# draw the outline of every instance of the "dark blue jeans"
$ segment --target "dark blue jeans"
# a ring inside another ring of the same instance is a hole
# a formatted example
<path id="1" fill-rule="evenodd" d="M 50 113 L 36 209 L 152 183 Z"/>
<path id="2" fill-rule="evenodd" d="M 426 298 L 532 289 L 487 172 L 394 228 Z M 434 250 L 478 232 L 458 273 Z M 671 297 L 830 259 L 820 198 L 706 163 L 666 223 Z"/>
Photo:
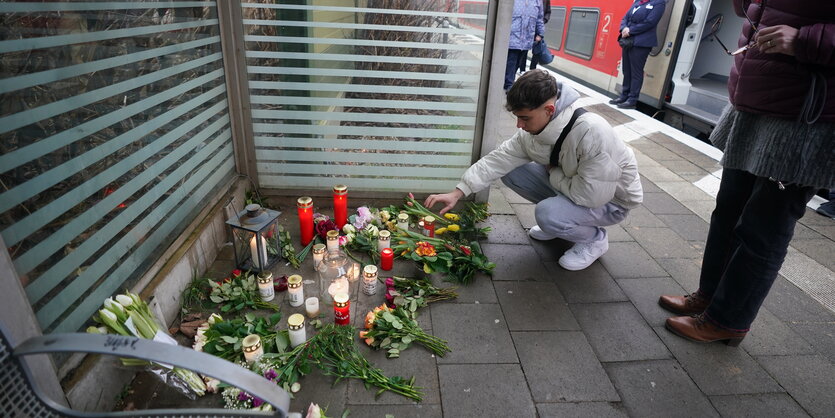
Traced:
<path id="1" fill-rule="evenodd" d="M 622 92 L 620 97 L 631 103 L 637 103 L 642 86 L 644 75 L 644 67 L 652 48 L 648 47 L 633 47 L 622 50 L 623 87 Z"/>
<path id="2" fill-rule="evenodd" d="M 723 172 L 715 209 L 712 214 L 701 271 L 699 292 L 711 301 L 705 312 L 710 321 L 723 328 L 739 331 L 747 331 L 755 318 L 777 275 L 787 253 L 787 249 L 793 235 L 796 221 L 804 215 L 806 204 L 814 195 L 816 188 L 787 184 L 784 191 L 779 189 L 777 182 L 742 171 L 725 168 Z"/>
<path id="3" fill-rule="evenodd" d="M 520 66 L 520 64 L 527 56 L 527 50 L 509 49 L 507 57 L 506 69 L 504 85 L 504 90 L 507 91 L 512 85 L 515 80 L 517 70 Z"/>

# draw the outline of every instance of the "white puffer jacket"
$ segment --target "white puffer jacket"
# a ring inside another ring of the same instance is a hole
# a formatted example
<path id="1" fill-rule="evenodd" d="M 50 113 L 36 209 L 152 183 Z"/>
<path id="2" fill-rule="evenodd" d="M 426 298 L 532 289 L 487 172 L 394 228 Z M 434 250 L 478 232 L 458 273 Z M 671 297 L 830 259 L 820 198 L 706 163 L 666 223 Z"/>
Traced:
<path id="1" fill-rule="evenodd" d="M 563 144 L 559 157 L 559 165 L 550 170 L 550 183 L 552 187 L 579 205 L 595 209 L 611 201 L 629 210 L 642 203 L 642 189 L 635 156 L 631 149 L 619 138 L 605 119 L 590 111 L 578 118 Z M 478 161 L 465 172 L 460 183 L 456 187 L 467 195 L 481 190 L 514 169 L 531 161 L 545 165 L 549 164 L 549 158 L 553 147 L 576 108 L 574 100 L 569 104 L 558 103 L 558 114 L 539 135 L 533 135 L 520 129 L 516 134 Z M 563 90 L 562 99 L 570 96 Z M 578 95 L 572 90 L 575 99 Z M 566 90 L 571 87 L 560 86 Z"/>

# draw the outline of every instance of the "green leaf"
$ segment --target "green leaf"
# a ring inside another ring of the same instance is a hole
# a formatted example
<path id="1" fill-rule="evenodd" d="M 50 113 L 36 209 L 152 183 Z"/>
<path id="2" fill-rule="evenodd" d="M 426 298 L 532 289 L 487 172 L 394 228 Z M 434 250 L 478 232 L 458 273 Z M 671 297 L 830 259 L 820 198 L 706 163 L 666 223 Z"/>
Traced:
<path id="1" fill-rule="evenodd" d="M 412 299 L 410 305 L 409 304 L 409 309 L 411 312 L 415 312 L 417 309 L 417 301 L 414 299 Z"/>
<path id="2" fill-rule="evenodd" d="M 255 321 L 255 315 L 251 313 L 248 313 L 244 315 L 244 316 L 247 322 L 251 322 Z"/>
<path id="3" fill-rule="evenodd" d="M 230 304 L 226 304 L 222 306 L 221 309 L 222 312 L 228 312 L 232 307 L 232 305 Z"/>
<path id="4" fill-rule="evenodd" d="M 397 320 L 396 319 L 390 312 L 386 311 L 384 311 L 383 314 L 383 319 L 388 322 L 392 322 Z"/>
<path id="5" fill-rule="evenodd" d="M 230 336 L 224 335 L 220 338 L 225 342 L 230 344 L 234 344 L 238 342 L 238 339 L 239 338 Z"/>
<path id="6" fill-rule="evenodd" d="M 402 338 L 402 342 L 405 344 L 409 344 L 413 341 L 411 337 L 407 335 Z"/>
<path id="7" fill-rule="evenodd" d="M 277 351 L 282 352 L 286 351 L 290 344 L 288 336 L 283 332 L 278 332 L 275 339 Z"/>
<path id="8" fill-rule="evenodd" d="M 246 303 L 242 302 L 238 304 L 235 308 L 235 310 L 240 310 L 244 308 L 245 304 Z"/>
<path id="9" fill-rule="evenodd" d="M 223 298 L 220 297 L 216 295 L 210 295 L 210 300 L 215 303 L 221 303 L 224 301 Z"/>

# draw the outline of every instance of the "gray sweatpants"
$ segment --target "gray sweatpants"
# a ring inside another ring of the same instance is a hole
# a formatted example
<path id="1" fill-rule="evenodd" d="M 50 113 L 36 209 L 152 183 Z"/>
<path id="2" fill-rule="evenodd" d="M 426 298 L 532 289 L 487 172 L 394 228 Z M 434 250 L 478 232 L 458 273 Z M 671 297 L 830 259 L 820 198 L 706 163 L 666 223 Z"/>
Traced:
<path id="1" fill-rule="evenodd" d="M 598 208 L 589 208 L 576 204 L 567 197 L 561 194 L 550 185 L 548 174 L 544 165 L 532 162 L 515 169 L 502 178 L 503 183 L 528 200 L 536 204 L 535 213 L 536 222 L 544 233 L 575 243 L 587 243 L 601 240 L 607 237 L 604 226 L 614 225 L 622 221 L 628 215 L 628 210 L 616 204 L 610 202 Z"/>

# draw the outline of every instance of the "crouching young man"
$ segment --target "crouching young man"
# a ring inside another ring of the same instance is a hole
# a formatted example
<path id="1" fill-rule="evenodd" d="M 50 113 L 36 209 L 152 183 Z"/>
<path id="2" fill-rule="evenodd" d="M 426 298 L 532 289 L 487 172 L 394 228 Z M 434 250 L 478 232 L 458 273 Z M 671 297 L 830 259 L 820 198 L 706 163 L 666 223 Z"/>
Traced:
<path id="1" fill-rule="evenodd" d="M 536 205 L 535 214 L 537 225 L 530 229 L 529 236 L 538 240 L 564 239 L 575 244 L 559 258 L 559 265 L 568 270 L 583 270 L 608 251 L 607 226 L 619 223 L 642 201 L 642 190 L 636 160 L 632 151 L 618 138 L 610 125 L 599 115 L 581 110 L 575 114 L 578 93 L 571 87 L 561 84 L 545 70 L 532 70 L 520 77 L 507 92 L 505 107 L 517 117 L 518 132 L 478 161 L 465 172 L 460 182 L 451 193 L 429 195 L 425 202 L 427 208 L 442 202 L 441 214 L 450 210 L 460 198 L 482 190 L 499 178 L 510 188 Z"/>

